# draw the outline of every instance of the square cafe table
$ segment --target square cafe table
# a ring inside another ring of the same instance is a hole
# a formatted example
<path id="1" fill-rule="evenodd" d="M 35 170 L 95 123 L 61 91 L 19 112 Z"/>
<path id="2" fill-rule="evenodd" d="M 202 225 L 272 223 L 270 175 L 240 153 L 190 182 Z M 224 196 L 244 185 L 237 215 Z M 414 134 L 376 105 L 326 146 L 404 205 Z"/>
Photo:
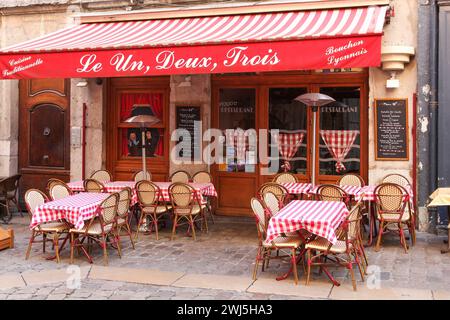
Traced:
<path id="1" fill-rule="evenodd" d="M 88 193 L 84 192 L 69 196 L 65 198 L 53 201 L 47 202 L 37 207 L 33 213 L 30 229 L 39 224 L 63 219 L 72 224 L 77 229 L 83 229 L 85 221 L 91 219 L 96 213 L 100 204 L 111 194 L 107 193 Z"/>
<path id="2" fill-rule="evenodd" d="M 290 195 L 299 195 L 304 194 L 308 195 L 311 188 L 312 188 L 312 184 L 310 183 L 288 182 L 290 183 L 281 183 L 279 184 L 286 188 Z"/>

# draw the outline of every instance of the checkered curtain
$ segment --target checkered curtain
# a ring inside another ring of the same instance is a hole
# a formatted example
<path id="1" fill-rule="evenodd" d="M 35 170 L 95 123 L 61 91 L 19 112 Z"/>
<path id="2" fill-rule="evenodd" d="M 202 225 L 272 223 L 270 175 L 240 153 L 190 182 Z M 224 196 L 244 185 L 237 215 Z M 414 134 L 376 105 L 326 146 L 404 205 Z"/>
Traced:
<path id="1" fill-rule="evenodd" d="M 229 130 L 225 130 L 226 142 L 226 144 L 230 146 L 234 146 L 236 150 L 236 158 L 239 160 L 245 160 L 245 151 L 247 150 L 248 144 L 248 138 L 247 140 L 248 133 L 241 129 L 232 130 L 234 129 L 227 129 Z"/>
<path id="2" fill-rule="evenodd" d="M 359 132 L 358 130 L 320 130 L 320 134 L 328 149 L 333 158 L 336 162 L 336 172 L 339 173 L 346 169 L 343 163 L 345 158 L 351 149 L 354 142 Z"/>
<path id="3" fill-rule="evenodd" d="M 302 142 L 306 133 L 302 132 L 300 133 L 280 133 L 276 135 L 276 140 L 278 144 L 279 150 L 281 157 L 285 162 L 281 166 L 285 172 L 289 172 L 291 168 L 290 161 L 294 156 Z"/>

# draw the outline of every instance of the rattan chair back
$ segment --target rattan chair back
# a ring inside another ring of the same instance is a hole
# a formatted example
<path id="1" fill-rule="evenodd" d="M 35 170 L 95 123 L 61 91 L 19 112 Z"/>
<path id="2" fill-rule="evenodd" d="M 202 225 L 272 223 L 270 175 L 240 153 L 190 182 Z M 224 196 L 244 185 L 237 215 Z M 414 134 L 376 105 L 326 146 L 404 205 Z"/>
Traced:
<path id="1" fill-rule="evenodd" d="M 190 207 L 195 204 L 195 194 L 194 189 L 189 185 L 181 182 L 177 182 L 170 185 L 168 189 L 170 198 L 173 205 L 175 209 L 178 207 L 182 208 L 186 208 Z"/>
<path id="2" fill-rule="evenodd" d="M 360 222 L 362 218 L 362 213 L 361 215 L 363 205 L 362 200 L 359 200 L 351 209 L 347 218 L 348 224 L 348 238 L 351 239 L 355 239 L 357 238 L 359 233 L 360 233 L 360 228 L 361 224 Z"/>
<path id="3" fill-rule="evenodd" d="M 289 194 L 286 188 L 281 185 L 277 183 L 271 182 L 267 182 L 269 183 L 265 183 L 259 188 L 258 193 L 261 199 L 264 199 L 264 195 L 268 192 L 270 192 L 274 194 L 277 198 L 280 203 L 284 203 Z"/>
<path id="4" fill-rule="evenodd" d="M 67 184 L 61 181 L 62 182 L 57 182 L 51 183 L 51 186 L 49 190 L 49 194 L 51 199 L 54 200 L 65 198 L 71 195 L 72 193 L 71 189 L 67 186 Z"/>
<path id="5" fill-rule="evenodd" d="M 260 241 L 262 241 L 266 238 L 267 228 L 267 222 L 264 203 L 260 199 L 253 197 L 251 200 L 251 207 L 255 217 L 257 224 L 258 236 Z"/>
<path id="6" fill-rule="evenodd" d="M 33 213 L 37 207 L 43 204 L 48 201 L 48 199 L 46 195 L 41 191 L 37 189 L 30 189 L 28 190 L 27 190 L 24 196 L 24 200 L 26 205 L 27 211 L 29 214 L 30 218 L 32 218 Z"/>
<path id="7" fill-rule="evenodd" d="M 338 183 L 340 187 L 341 186 L 354 186 L 363 187 L 365 184 L 363 178 L 356 174 L 345 174 L 340 178 Z"/>
<path id="8" fill-rule="evenodd" d="M 210 183 L 212 182 L 212 178 L 209 172 L 205 171 L 201 171 L 196 173 L 195 173 L 192 179 L 194 183 Z"/>
<path id="9" fill-rule="evenodd" d="M 284 172 L 278 174 L 274 177 L 273 182 L 278 183 L 297 183 L 298 181 L 297 177 L 293 174 L 288 172 Z"/>
<path id="10" fill-rule="evenodd" d="M 399 185 L 403 187 L 407 187 L 411 185 L 409 181 L 405 176 L 398 174 L 388 174 L 382 179 L 382 183 L 393 183 Z"/>
<path id="11" fill-rule="evenodd" d="M 104 182 L 108 182 L 112 181 L 112 176 L 110 172 L 106 170 L 97 170 L 91 174 L 90 179 L 94 179 L 98 181 Z"/>
<path id="12" fill-rule="evenodd" d="M 183 183 L 187 183 L 189 182 L 191 178 L 188 172 L 181 170 L 175 172 L 169 177 L 170 182 L 174 183 L 178 182 Z"/>
<path id="13" fill-rule="evenodd" d="M 147 171 L 145 174 L 143 170 L 140 171 L 136 172 L 135 172 L 133 176 L 133 180 L 136 182 L 137 182 L 141 181 L 146 180 L 150 181 L 152 177 L 150 172 Z"/>
<path id="14" fill-rule="evenodd" d="M 10 177 L 8 177 L 0 181 L 0 195 L 4 195 L 6 197 L 14 197 L 16 196 L 19 185 L 19 181 L 21 177 L 21 174 L 17 174 Z"/>
<path id="15" fill-rule="evenodd" d="M 103 223 L 103 225 L 108 225 L 113 223 L 116 221 L 119 198 L 119 194 L 118 193 L 114 193 L 109 196 L 100 204 L 99 209 L 100 210 L 99 215 L 100 216 Z"/>
<path id="16" fill-rule="evenodd" d="M 104 191 L 104 186 L 100 181 L 93 179 L 86 179 L 83 184 L 85 192 L 93 192 L 100 193 Z"/>
<path id="17" fill-rule="evenodd" d="M 265 193 L 263 198 L 265 205 L 269 210 L 272 216 L 278 213 L 281 208 L 280 203 L 278 199 L 275 194 L 269 191 L 270 192 Z"/>
<path id="18" fill-rule="evenodd" d="M 343 202 L 347 203 L 349 198 L 346 192 L 336 185 L 325 184 L 320 186 L 319 187 L 317 192 L 319 200 L 324 201 L 336 201 Z"/>
<path id="19" fill-rule="evenodd" d="M 144 180 L 137 182 L 135 188 L 137 194 L 138 200 L 141 205 L 145 207 L 157 205 L 159 201 L 159 198 L 161 194 L 160 188 L 157 185 L 150 181 Z"/>
<path id="20" fill-rule="evenodd" d="M 118 204 L 117 213 L 118 217 L 122 218 L 126 218 L 128 216 L 128 212 L 129 212 L 132 194 L 132 189 L 128 187 L 124 187 L 119 193 L 118 191 L 119 196 L 119 200 Z"/>
<path id="21" fill-rule="evenodd" d="M 382 183 L 376 187 L 374 192 L 375 194 L 377 206 L 380 214 L 395 214 L 403 213 L 406 205 L 407 201 L 405 201 L 408 194 L 406 190 L 401 186 L 395 183 Z"/>

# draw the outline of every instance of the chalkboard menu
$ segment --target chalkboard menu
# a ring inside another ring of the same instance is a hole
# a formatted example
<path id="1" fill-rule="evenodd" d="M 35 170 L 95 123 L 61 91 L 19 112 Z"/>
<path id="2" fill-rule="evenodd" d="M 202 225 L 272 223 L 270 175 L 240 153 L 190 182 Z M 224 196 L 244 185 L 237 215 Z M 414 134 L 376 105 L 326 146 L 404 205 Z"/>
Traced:
<path id="1" fill-rule="evenodd" d="M 184 129 L 190 132 L 191 140 L 191 149 L 188 155 L 186 151 L 184 155 L 182 150 L 179 155 L 182 158 L 189 158 L 194 159 L 194 155 L 199 155 L 201 151 L 201 143 L 202 139 L 201 136 L 201 132 L 197 132 L 198 138 L 195 135 L 195 126 L 197 121 L 198 131 L 201 131 L 201 106 L 195 106 L 181 105 L 176 107 L 176 129 Z M 194 136 L 198 140 L 194 139 Z"/>
<path id="2" fill-rule="evenodd" d="M 376 160 L 409 160 L 408 143 L 408 99 L 375 99 L 375 142 Z"/>

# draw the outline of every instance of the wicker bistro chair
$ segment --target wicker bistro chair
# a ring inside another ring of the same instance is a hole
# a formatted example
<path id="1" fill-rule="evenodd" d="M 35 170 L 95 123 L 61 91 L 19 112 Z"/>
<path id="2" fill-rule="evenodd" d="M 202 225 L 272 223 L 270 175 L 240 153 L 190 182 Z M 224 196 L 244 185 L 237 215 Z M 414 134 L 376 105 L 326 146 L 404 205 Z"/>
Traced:
<path id="1" fill-rule="evenodd" d="M 54 222 L 42 223 L 33 228 L 31 237 L 29 241 L 28 247 L 26 253 L 26 259 L 28 259 L 30 254 L 33 243 L 42 242 L 43 244 L 43 251 L 45 254 L 47 237 L 52 235 L 53 239 L 53 244 L 55 252 L 57 262 L 60 263 L 59 246 L 59 239 L 62 234 L 68 234 L 69 229 L 69 225 L 64 222 L 56 221 Z M 47 196 L 41 191 L 37 189 L 28 189 L 24 196 L 25 204 L 31 220 L 33 213 L 38 206 L 43 204 L 48 201 Z M 35 239 L 40 236 L 42 236 L 42 241 Z M 67 240 L 67 236 L 64 242 Z"/>
<path id="2" fill-rule="evenodd" d="M 264 271 L 266 263 L 268 265 L 269 259 L 282 258 L 289 257 L 291 261 L 294 275 L 294 280 L 295 284 L 298 284 L 297 264 L 297 250 L 301 248 L 302 242 L 301 238 L 299 236 L 281 237 L 277 237 L 269 244 L 265 243 L 267 232 L 268 223 L 266 217 L 266 213 L 267 211 L 263 201 L 257 198 L 251 198 L 251 205 L 256 221 L 258 236 L 258 244 L 257 255 L 255 261 L 255 265 L 253 273 L 253 280 L 256 280 L 257 272 L 260 262 L 262 262 L 262 271 Z M 271 256 L 272 250 L 281 251 L 288 251 L 288 253 L 284 255 Z"/>
<path id="3" fill-rule="evenodd" d="M 133 249 L 135 249 L 134 241 L 133 241 L 129 218 L 130 208 L 131 203 L 132 191 L 130 187 L 126 187 L 118 193 L 119 195 L 119 199 L 117 213 L 118 218 L 117 219 L 118 236 L 120 236 L 120 232 L 124 229 L 129 237 L 132 245 Z"/>
<path id="4" fill-rule="evenodd" d="M 203 230 L 203 224 L 207 233 L 208 231 L 207 221 L 204 213 L 205 205 L 201 203 L 194 189 L 190 185 L 183 183 L 177 182 L 169 185 L 169 193 L 172 205 L 174 218 L 173 219 L 173 226 L 171 240 L 173 239 L 180 221 L 186 220 L 192 232 L 193 239 L 196 240 L 195 227 L 195 222 L 201 220 L 202 224 L 201 230 Z"/>
<path id="5" fill-rule="evenodd" d="M 326 184 L 319 186 L 319 187 L 317 191 L 318 199 L 322 201 L 335 201 L 344 202 L 347 206 L 348 207 L 350 203 L 350 196 L 343 190 L 339 187 L 335 185 L 327 184 Z"/>
<path id="6" fill-rule="evenodd" d="M 152 177 L 151 173 L 147 171 L 146 172 L 145 174 L 143 170 L 139 171 L 138 171 L 133 174 L 133 181 L 138 182 L 144 180 L 146 180 L 151 181 Z"/>
<path id="7" fill-rule="evenodd" d="M 90 263 L 93 263 L 92 259 L 86 250 L 83 243 L 86 239 L 89 247 L 93 245 L 94 242 L 100 245 L 103 250 L 104 265 L 108 265 L 107 244 L 115 244 L 120 258 L 121 256 L 121 250 L 117 227 L 119 194 L 114 192 L 99 205 L 97 214 L 89 220 L 82 229 L 77 229 L 73 228 L 69 230 L 71 238 L 71 242 L 70 263 L 73 264 L 73 255 L 75 247 L 80 248 L 88 258 Z"/>
<path id="8" fill-rule="evenodd" d="M 105 170 L 99 170 L 95 171 L 91 174 L 90 179 L 94 179 L 103 182 L 110 182 L 114 179 L 112 179 L 112 175 L 109 171 Z"/>
<path id="9" fill-rule="evenodd" d="M 405 226 L 411 235 L 411 239 L 413 246 L 415 243 L 415 220 L 411 210 L 411 205 L 409 200 L 409 196 L 405 188 L 395 183 L 382 183 L 375 188 L 376 206 L 376 214 L 379 221 L 379 231 L 375 251 L 379 251 L 382 238 L 384 232 L 387 231 L 389 226 L 393 226 L 397 228 L 395 231 L 399 232 L 400 241 L 406 253 L 408 249 L 404 233 Z"/>
<path id="10" fill-rule="evenodd" d="M 326 238 L 319 237 L 305 244 L 307 268 L 306 273 L 306 285 L 309 285 L 312 266 L 320 266 L 334 284 L 335 285 L 340 285 L 332 276 L 326 268 L 326 266 L 343 266 L 347 268 L 351 276 L 352 284 L 355 291 L 357 290 L 355 276 L 353 270 L 353 264 L 357 265 L 363 282 L 365 270 L 361 258 L 363 255 L 362 243 L 360 240 L 360 226 L 362 201 L 359 201 L 351 210 L 346 219 L 344 220 L 336 231 L 337 241 L 335 244 L 330 243 Z"/>
<path id="11" fill-rule="evenodd" d="M 181 170 L 179 170 L 175 172 L 170 176 L 169 181 L 173 183 L 179 182 L 184 183 L 188 183 L 191 179 L 191 178 L 188 172 Z"/>
<path id="12" fill-rule="evenodd" d="M 402 175 L 398 174 L 388 174 L 382 179 L 382 183 L 390 183 L 397 184 L 405 188 L 411 186 L 411 184 L 407 178 Z"/>
<path id="13" fill-rule="evenodd" d="M 278 173 L 273 179 L 273 182 L 278 183 L 297 183 L 298 181 L 297 177 L 293 174 L 288 172 Z"/>
<path id="14" fill-rule="evenodd" d="M 195 173 L 192 179 L 194 183 L 212 183 L 212 178 L 209 172 L 205 171 L 200 171 L 196 173 Z"/>
<path id="15" fill-rule="evenodd" d="M 212 183 L 213 180 L 209 172 L 205 171 L 200 171 L 196 173 L 195 173 L 192 179 L 194 183 Z M 205 196 L 205 197 L 207 201 L 206 207 L 210 217 L 213 224 L 215 223 L 214 219 L 214 215 L 212 201 L 211 197 L 207 196 Z"/>
<path id="16" fill-rule="evenodd" d="M 138 239 L 139 231 L 141 226 L 146 223 L 146 219 L 148 216 L 154 227 L 156 236 L 156 240 L 159 240 L 158 231 L 158 222 L 161 216 L 169 212 L 172 206 L 168 206 L 162 197 L 162 193 L 160 189 L 157 185 L 149 181 L 143 180 L 136 183 L 135 189 L 137 193 L 138 201 L 138 207 L 140 208 L 141 214 L 138 222 L 137 229 L 135 236 L 136 241 Z"/>
<path id="17" fill-rule="evenodd" d="M 340 186 L 356 186 L 361 187 L 365 186 L 365 183 L 362 177 L 356 174 L 345 174 L 339 179 L 338 184 Z"/>
<path id="18" fill-rule="evenodd" d="M 280 208 L 284 206 L 289 200 L 290 199 L 288 190 L 280 184 L 272 182 L 268 182 L 261 185 L 258 191 L 259 198 L 262 200 L 267 192 L 271 192 L 276 195 L 280 205 Z"/>
<path id="19" fill-rule="evenodd" d="M 19 206 L 19 203 L 17 197 L 17 192 L 21 176 L 22 175 L 18 174 L 4 179 L 0 181 L 0 206 L 3 202 L 6 209 L 6 214 L 5 221 L 11 221 L 12 215 L 9 209 L 11 201 L 14 204 L 21 216 L 23 216 L 22 212 Z"/>
<path id="20" fill-rule="evenodd" d="M 94 179 L 85 179 L 83 183 L 85 192 L 91 192 L 100 193 L 104 192 L 105 188 L 103 184 L 99 181 Z"/>
<path id="21" fill-rule="evenodd" d="M 73 194 L 73 193 L 66 183 L 60 180 L 59 181 L 55 181 L 59 179 L 55 179 L 53 180 L 48 182 L 48 192 L 50 197 L 53 201 L 67 197 Z"/>

